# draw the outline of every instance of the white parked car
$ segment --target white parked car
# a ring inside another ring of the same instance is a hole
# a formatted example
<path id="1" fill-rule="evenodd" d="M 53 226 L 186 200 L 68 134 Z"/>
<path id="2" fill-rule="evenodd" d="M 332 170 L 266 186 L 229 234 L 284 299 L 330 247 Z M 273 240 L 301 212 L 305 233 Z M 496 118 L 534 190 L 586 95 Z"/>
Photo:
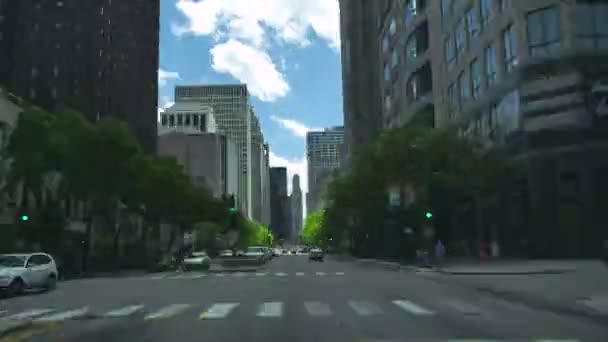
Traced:
<path id="1" fill-rule="evenodd" d="M 208 270 L 212 261 L 205 251 L 197 251 L 199 252 L 194 252 L 188 257 L 184 259 L 183 264 L 185 270 L 187 271 L 195 269 Z"/>
<path id="2" fill-rule="evenodd" d="M 43 288 L 49 290 L 55 289 L 58 276 L 57 266 L 53 258 L 49 254 L 43 253 L 31 253 L 29 254 L 4 254 L 0 255 L 0 290 L 6 290 L 12 295 L 21 294 L 24 290 L 32 288 Z"/>

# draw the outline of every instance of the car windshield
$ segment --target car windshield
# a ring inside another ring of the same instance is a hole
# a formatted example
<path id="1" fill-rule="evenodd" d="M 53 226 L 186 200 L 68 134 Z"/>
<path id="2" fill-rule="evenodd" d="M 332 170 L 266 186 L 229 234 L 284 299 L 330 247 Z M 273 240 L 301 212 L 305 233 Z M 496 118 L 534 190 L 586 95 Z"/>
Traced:
<path id="1" fill-rule="evenodd" d="M 23 267 L 24 265 L 26 260 L 26 256 L 3 255 L 2 255 L 0 255 L 0 267 Z"/>

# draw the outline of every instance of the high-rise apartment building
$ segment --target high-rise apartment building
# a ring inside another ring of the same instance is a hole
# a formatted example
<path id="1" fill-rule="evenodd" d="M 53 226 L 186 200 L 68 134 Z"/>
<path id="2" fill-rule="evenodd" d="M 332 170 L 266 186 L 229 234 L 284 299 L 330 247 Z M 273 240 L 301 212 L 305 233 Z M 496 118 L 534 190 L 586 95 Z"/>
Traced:
<path id="1" fill-rule="evenodd" d="M 348 161 L 348 156 L 355 147 L 369 141 L 379 133 L 382 127 L 381 104 L 381 92 L 378 86 L 381 80 L 380 71 L 376 66 L 380 64 L 378 50 L 379 44 L 378 40 L 380 17 L 389 0 L 339 0 L 340 20 L 343 96 L 345 138 L 344 162 Z"/>
<path id="2" fill-rule="evenodd" d="M 155 152 L 157 137 L 157 98 L 160 0 L 139 0 L 127 1 L 93 0 L 89 1 L 73 0 L 50 1 L 28 0 L 0 0 L 0 82 L 8 91 L 48 110 L 54 110 L 63 106 L 71 107 L 83 112 L 92 120 L 110 116 L 124 119 L 147 151 Z"/>
<path id="3" fill-rule="evenodd" d="M 240 170 L 238 207 L 246 213 L 249 218 L 254 218 L 254 199 L 258 197 L 252 193 L 254 182 L 252 178 L 259 174 L 258 170 L 254 173 L 252 166 L 257 163 L 253 161 L 252 150 L 254 136 L 258 140 L 263 139 L 250 103 L 249 93 L 245 84 L 219 84 L 217 85 L 203 85 L 175 86 L 175 101 L 198 101 L 213 108 L 219 131 L 225 134 L 236 143 L 239 149 L 239 166 Z"/>
<path id="4" fill-rule="evenodd" d="M 295 238 L 299 236 L 303 223 L 303 211 L 302 192 L 300 186 L 300 178 L 297 174 L 292 177 L 292 191 L 289 197 L 291 208 L 291 236 Z"/>
<path id="5" fill-rule="evenodd" d="M 325 191 L 329 179 L 333 176 L 335 171 L 340 167 L 341 158 L 340 154 L 341 150 L 341 146 L 344 142 L 344 127 L 334 127 L 319 131 L 312 131 L 307 133 L 306 142 L 306 146 L 308 166 L 308 180 L 307 211 L 311 212 L 318 209 Z"/>
<path id="6" fill-rule="evenodd" d="M 287 182 L 287 169 L 284 167 L 270 167 L 270 193 L 271 215 L 271 220 L 270 229 L 275 236 L 280 239 L 285 239 L 290 237 L 291 216 L 289 202 Z"/>
<path id="7" fill-rule="evenodd" d="M 484 209 L 489 219 L 501 213 L 510 219 L 484 222 L 481 226 L 494 228 L 478 233 L 486 240 L 496 239 L 497 231 L 509 231 L 500 237 L 510 251 L 525 240 L 527 252 L 539 255 L 593 255 L 599 248 L 599 234 L 594 227 L 606 220 L 598 207 L 608 201 L 608 151 L 605 146 L 608 113 L 608 5 L 605 1 L 515 0 L 393 0 L 381 11 L 377 53 L 382 61 L 376 66 L 383 76 L 379 88 L 382 92 L 384 128 L 398 127 L 422 121 L 432 127 L 457 129 L 462 135 L 481 140 L 489 151 L 498 151 L 520 164 L 525 174 L 509 196 Z M 343 60 L 347 42 L 343 39 Z"/>

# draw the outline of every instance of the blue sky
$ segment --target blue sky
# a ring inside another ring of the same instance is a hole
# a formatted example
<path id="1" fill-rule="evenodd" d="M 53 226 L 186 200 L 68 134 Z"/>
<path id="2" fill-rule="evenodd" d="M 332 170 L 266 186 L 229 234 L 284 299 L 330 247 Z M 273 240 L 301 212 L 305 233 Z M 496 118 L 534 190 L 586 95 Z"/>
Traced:
<path id="1" fill-rule="evenodd" d="M 339 17 L 337 0 L 161 0 L 161 20 L 159 86 L 159 111 L 172 103 L 175 84 L 220 83 L 247 83 L 266 140 L 271 144 L 271 166 L 287 166 L 291 177 L 296 172 L 306 184 L 305 133 L 309 130 L 343 124 L 339 46 Z"/>

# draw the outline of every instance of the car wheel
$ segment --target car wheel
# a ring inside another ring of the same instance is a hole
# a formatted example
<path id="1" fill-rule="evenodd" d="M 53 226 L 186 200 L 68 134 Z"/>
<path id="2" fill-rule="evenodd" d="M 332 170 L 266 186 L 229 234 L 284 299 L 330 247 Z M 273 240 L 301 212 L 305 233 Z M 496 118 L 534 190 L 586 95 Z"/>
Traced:
<path id="1" fill-rule="evenodd" d="M 17 278 L 13 280 L 9 286 L 8 291 L 8 292 L 10 296 L 14 296 L 19 295 L 23 293 L 25 288 L 25 284 L 21 278 Z"/>
<path id="2" fill-rule="evenodd" d="M 57 279 L 55 275 L 56 274 L 50 274 L 48 278 L 45 287 L 45 289 L 48 291 L 54 290 L 56 287 Z"/>

